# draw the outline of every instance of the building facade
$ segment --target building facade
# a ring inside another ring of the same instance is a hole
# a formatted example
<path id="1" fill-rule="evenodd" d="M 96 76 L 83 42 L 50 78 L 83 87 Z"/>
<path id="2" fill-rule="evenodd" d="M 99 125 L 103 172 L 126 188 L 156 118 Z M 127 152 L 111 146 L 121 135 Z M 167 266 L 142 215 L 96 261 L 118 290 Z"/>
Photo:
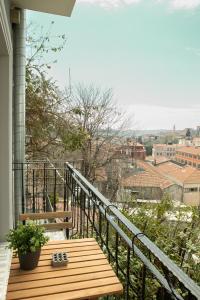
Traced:
<path id="1" fill-rule="evenodd" d="M 193 167 L 186 165 L 182 166 L 173 162 L 169 161 L 164 163 L 163 163 L 156 166 L 157 170 L 164 176 L 178 185 L 182 188 L 182 197 L 181 201 L 185 204 L 187 205 L 198 206 L 200 205 L 200 170 L 197 169 Z"/>
<path id="2" fill-rule="evenodd" d="M 199 147 L 191 146 L 184 146 L 186 147 L 182 147 L 176 150 L 175 160 L 179 163 L 188 165 L 193 167 L 196 168 L 200 169 L 200 149 Z"/>
<path id="3" fill-rule="evenodd" d="M 180 145 L 174 144 L 170 145 L 166 144 L 154 144 L 153 147 L 152 151 L 152 155 L 154 160 L 159 159 L 161 157 L 165 157 L 167 159 L 174 159 L 176 154 L 177 149 L 181 146 Z"/>
<path id="4" fill-rule="evenodd" d="M 120 159 L 128 159 L 141 160 L 145 160 L 146 156 L 146 151 L 145 146 L 139 143 L 128 143 L 130 144 L 123 145 L 117 148 L 115 151 L 114 157 Z"/>

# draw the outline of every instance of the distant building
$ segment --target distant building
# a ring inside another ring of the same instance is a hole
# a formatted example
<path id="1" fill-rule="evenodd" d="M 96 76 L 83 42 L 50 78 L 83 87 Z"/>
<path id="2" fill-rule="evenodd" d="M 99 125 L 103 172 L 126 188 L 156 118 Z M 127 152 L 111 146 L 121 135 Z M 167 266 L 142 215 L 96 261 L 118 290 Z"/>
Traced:
<path id="1" fill-rule="evenodd" d="M 178 162 L 182 164 L 186 164 L 193 167 L 200 169 L 200 149 L 199 147 L 191 146 L 185 146 L 178 149 L 177 148 L 175 159 Z"/>
<path id="2" fill-rule="evenodd" d="M 146 156 L 146 150 L 144 146 L 144 145 L 141 144 L 136 142 L 131 142 L 129 141 L 128 143 L 119 147 L 115 150 L 114 158 L 121 159 L 128 159 L 141 160 L 145 160 Z"/>
<path id="3" fill-rule="evenodd" d="M 196 135 L 200 137 L 200 126 L 197 126 L 197 128 Z"/>
<path id="4" fill-rule="evenodd" d="M 200 147 L 200 136 L 196 136 L 198 137 L 193 137 L 192 144 L 192 145 L 196 147 Z"/>
<path id="5" fill-rule="evenodd" d="M 155 144 L 153 145 L 152 154 L 153 158 L 156 162 L 157 158 L 158 160 L 162 157 L 163 158 L 170 159 L 174 159 L 176 154 L 176 150 L 180 147 L 180 145 L 174 144 L 171 145 L 167 144 Z"/>
<path id="6" fill-rule="evenodd" d="M 160 175 L 164 176 L 178 185 L 182 187 L 182 200 L 185 204 L 189 205 L 198 206 L 200 205 L 200 170 L 197 170 L 197 169 L 187 165 L 183 166 L 181 166 L 175 163 L 171 162 L 166 162 L 154 167 L 162 174 Z"/>
<path id="7" fill-rule="evenodd" d="M 150 164 L 146 162 L 140 161 L 138 164 L 138 169 L 132 171 L 132 174 L 129 173 L 121 179 L 121 186 L 125 191 L 129 191 L 132 195 L 134 191 L 134 193 L 137 198 L 148 200 L 161 200 L 162 196 L 166 193 L 170 195 L 173 200 L 182 201 L 182 187 L 176 183 L 162 175 L 158 171 L 155 167 Z"/>

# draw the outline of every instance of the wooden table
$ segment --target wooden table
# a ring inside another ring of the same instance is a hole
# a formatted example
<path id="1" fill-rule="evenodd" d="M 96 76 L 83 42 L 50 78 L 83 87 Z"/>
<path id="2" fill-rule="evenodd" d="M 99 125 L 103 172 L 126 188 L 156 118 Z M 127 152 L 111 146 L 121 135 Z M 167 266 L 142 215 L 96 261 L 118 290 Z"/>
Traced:
<path id="1" fill-rule="evenodd" d="M 13 258 L 12 262 L 7 295 L 7 299 L 46 300 L 58 300 L 81 299 L 91 299 L 106 295 L 121 294 L 123 290 L 123 288 L 108 262 L 106 258 L 96 241 L 92 238 L 88 238 L 84 239 L 80 239 L 56 241 L 52 241 L 42 248 L 40 260 L 37 268 L 31 271 L 23 271 L 19 269 L 19 265 L 18 258 Z M 63 267 L 51 267 L 51 253 L 60 251 L 65 251 L 68 253 L 69 261 L 67 266 Z"/>

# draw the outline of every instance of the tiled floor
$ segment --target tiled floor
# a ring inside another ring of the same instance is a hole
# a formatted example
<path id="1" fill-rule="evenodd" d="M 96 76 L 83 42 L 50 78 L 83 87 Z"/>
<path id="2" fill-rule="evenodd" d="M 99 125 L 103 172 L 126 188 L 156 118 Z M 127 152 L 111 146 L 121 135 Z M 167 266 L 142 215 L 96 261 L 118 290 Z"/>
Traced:
<path id="1" fill-rule="evenodd" d="M 7 288 L 8 281 L 10 268 L 11 263 L 12 251 L 6 248 L 7 244 L 8 243 L 0 243 L 0 299 L 3 300 L 5 299 Z"/>
<path id="2" fill-rule="evenodd" d="M 59 230 L 61 231 L 50 231 L 45 233 L 45 235 L 49 237 L 50 240 L 65 240 L 66 238 L 64 234 L 63 230 Z"/>

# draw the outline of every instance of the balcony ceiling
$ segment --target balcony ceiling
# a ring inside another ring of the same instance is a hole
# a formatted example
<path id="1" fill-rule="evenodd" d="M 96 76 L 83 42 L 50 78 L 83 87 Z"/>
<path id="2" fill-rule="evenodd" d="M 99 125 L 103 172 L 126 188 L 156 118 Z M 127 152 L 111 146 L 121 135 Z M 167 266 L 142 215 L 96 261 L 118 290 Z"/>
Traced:
<path id="1" fill-rule="evenodd" d="M 65 16 L 71 16 L 72 11 L 76 0 L 12 0 L 12 6 L 25 9 L 31 10 L 48 13 Z"/>

